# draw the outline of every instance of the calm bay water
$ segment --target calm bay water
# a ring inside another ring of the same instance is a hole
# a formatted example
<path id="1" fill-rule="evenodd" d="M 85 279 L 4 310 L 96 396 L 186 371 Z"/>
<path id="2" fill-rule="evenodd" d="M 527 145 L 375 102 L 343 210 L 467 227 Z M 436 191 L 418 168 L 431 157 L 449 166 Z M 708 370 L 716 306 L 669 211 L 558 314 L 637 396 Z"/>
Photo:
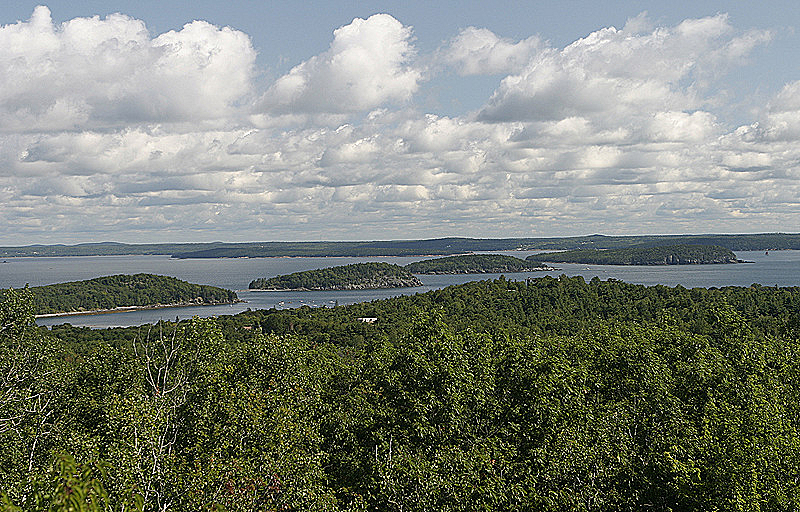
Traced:
<path id="1" fill-rule="evenodd" d="M 194 283 L 212 285 L 235 290 L 246 303 L 221 306 L 189 307 L 94 315 L 46 318 L 36 320 L 41 325 L 54 325 L 68 322 L 77 326 L 103 327 L 139 325 L 169 319 L 233 314 L 249 309 L 297 307 L 307 305 L 316 307 L 348 304 L 386 298 L 398 295 L 419 293 L 469 281 L 498 278 L 500 274 L 418 276 L 424 285 L 416 288 L 381 290 L 312 292 L 271 292 L 246 290 L 250 280 L 259 277 L 267 277 L 305 270 L 370 261 L 382 261 L 401 265 L 427 258 L 417 257 L 198 259 L 179 260 L 163 256 L 93 256 L 89 257 L 10 258 L 0 264 L 0 288 L 35 286 L 119 274 L 149 273 L 171 276 Z M 583 276 L 586 281 L 597 275 L 602 281 L 611 278 L 637 284 L 694 287 L 749 286 L 752 282 L 768 286 L 800 286 L 800 251 L 772 251 L 768 255 L 758 252 L 737 252 L 738 257 L 755 263 L 734 265 L 670 266 L 637 267 L 600 265 L 557 264 L 558 271 L 506 274 L 507 279 L 521 280 L 546 275 Z M 503 253 L 523 258 L 536 252 L 514 251 Z"/>

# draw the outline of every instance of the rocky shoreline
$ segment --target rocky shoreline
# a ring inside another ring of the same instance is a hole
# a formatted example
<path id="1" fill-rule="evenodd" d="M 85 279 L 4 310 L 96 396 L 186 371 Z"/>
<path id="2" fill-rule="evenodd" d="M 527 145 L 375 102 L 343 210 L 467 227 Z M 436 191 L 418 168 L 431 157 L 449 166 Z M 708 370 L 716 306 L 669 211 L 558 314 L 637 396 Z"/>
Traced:
<path id="1" fill-rule="evenodd" d="M 418 275 L 449 275 L 472 274 L 492 274 L 515 273 L 537 272 L 546 271 L 556 271 L 560 269 L 552 267 L 539 267 L 537 268 L 524 268 L 518 269 L 514 268 L 488 269 L 467 269 L 453 270 L 439 271 L 417 272 Z"/>
<path id="2" fill-rule="evenodd" d="M 423 286 L 423 283 L 414 276 L 413 279 L 405 278 L 395 278 L 386 276 L 378 280 L 366 282 L 350 283 L 343 285 L 339 285 L 320 287 L 274 288 L 265 288 L 251 289 L 250 291 L 342 291 L 356 290 L 385 289 L 406 288 Z"/>

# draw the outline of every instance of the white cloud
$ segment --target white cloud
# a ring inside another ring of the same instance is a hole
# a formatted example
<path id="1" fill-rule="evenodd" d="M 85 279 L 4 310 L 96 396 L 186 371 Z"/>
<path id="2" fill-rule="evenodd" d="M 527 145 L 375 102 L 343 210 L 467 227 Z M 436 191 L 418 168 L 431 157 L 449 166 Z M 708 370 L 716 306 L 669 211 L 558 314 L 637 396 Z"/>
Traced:
<path id="1" fill-rule="evenodd" d="M 106 17 L 76 18 L 54 26 L 47 7 L 38 6 L 28 21 L 0 27 L 0 126 L 3 131 L 65 130 L 124 126 L 131 123 L 152 122 L 196 121 L 230 116 L 238 103 L 250 94 L 255 52 L 247 35 L 229 28 L 219 28 L 202 21 L 191 22 L 178 31 L 171 31 L 154 38 L 150 36 L 143 22 L 121 14 L 114 14 Z"/>
<path id="2" fill-rule="evenodd" d="M 667 112 L 656 112 L 647 126 L 647 135 L 650 140 L 658 142 L 701 142 L 709 140 L 718 130 L 714 116 L 708 112 L 698 111 L 692 113 L 669 111 Z"/>
<path id="3" fill-rule="evenodd" d="M 796 81 L 785 85 L 776 95 L 769 105 L 769 111 L 772 113 L 795 112 L 800 111 L 800 81 Z"/>
<path id="4" fill-rule="evenodd" d="M 542 43 L 536 35 L 515 43 L 509 39 L 501 38 L 486 28 L 467 27 L 460 32 L 441 53 L 440 57 L 443 62 L 453 67 L 459 75 L 500 74 L 507 74 L 521 71 L 533 55 L 542 47 Z"/>
<path id="5" fill-rule="evenodd" d="M 364 163 L 372 161 L 380 154 L 381 148 L 371 139 L 360 139 L 353 142 L 349 142 L 341 145 L 327 148 L 320 159 L 320 165 L 323 167 L 339 164 L 349 164 Z"/>
<path id="6" fill-rule="evenodd" d="M 744 141 L 753 142 L 763 142 L 795 141 L 800 139 L 800 81 L 796 81 L 787 84 L 772 98 L 763 110 L 760 120 L 749 126 L 740 127 L 737 131 L 737 135 Z"/>
<path id="7" fill-rule="evenodd" d="M 480 119 L 491 122 L 514 121 L 558 120 L 578 116 L 611 118 L 611 122 L 640 114 L 649 115 L 665 111 L 697 110 L 705 104 L 702 92 L 710 80 L 738 63 L 756 46 L 770 40 L 768 32 L 751 32 L 735 36 L 725 14 L 714 17 L 685 21 L 672 28 L 660 27 L 646 33 L 640 33 L 642 22 L 633 23 L 636 32 L 606 28 L 595 32 L 563 49 L 549 48 L 538 52 L 523 71 L 506 77 L 480 113 Z"/>
<path id="8" fill-rule="evenodd" d="M 416 52 L 412 42 L 412 30 L 387 14 L 377 14 L 365 19 L 357 18 L 347 25 L 334 30 L 334 39 L 327 51 L 296 66 L 287 74 L 279 78 L 266 94 L 264 101 L 266 108 L 275 112 L 320 112 L 347 113 L 368 110 L 389 102 L 405 102 L 417 89 L 423 74 L 410 63 Z"/>

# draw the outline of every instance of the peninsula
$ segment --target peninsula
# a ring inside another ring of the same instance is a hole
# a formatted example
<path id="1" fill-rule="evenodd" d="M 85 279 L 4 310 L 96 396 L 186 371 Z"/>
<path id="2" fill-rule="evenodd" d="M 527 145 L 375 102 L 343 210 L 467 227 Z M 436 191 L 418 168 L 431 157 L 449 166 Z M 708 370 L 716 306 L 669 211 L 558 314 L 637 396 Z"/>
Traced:
<path id="1" fill-rule="evenodd" d="M 586 249 L 530 255 L 526 260 L 542 262 L 572 263 L 614 265 L 675 265 L 698 264 L 728 264 L 741 262 L 731 250 L 717 245 L 683 245 L 677 245 L 614 249 L 608 250 Z"/>
<path id="2" fill-rule="evenodd" d="M 253 280 L 249 285 L 249 289 L 270 290 L 351 290 L 396 288 L 422 286 L 422 282 L 401 266 L 378 262 L 371 262 L 332 267 L 295 273 L 268 278 L 261 278 Z"/>
<path id="3" fill-rule="evenodd" d="M 49 316 L 114 311 L 129 309 L 150 309 L 168 307 L 195 305 L 216 305 L 240 302 L 235 292 L 213 286 L 193 284 L 172 277 L 141 273 L 132 275 L 114 275 L 85 280 L 29 288 L 34 298 L 35 312 L 37 316 Z"/>
<path id="4" fill-rule="evenodd" d="M 469 274 L 492 273 L 512 273 L 554 270 L 543 263 L 525 260 L 511 256 L 495 254 L 468 254 L 466 255 L 453 256 L 424 260 L 408 264 L 404 268 L 414 274 Z"/>

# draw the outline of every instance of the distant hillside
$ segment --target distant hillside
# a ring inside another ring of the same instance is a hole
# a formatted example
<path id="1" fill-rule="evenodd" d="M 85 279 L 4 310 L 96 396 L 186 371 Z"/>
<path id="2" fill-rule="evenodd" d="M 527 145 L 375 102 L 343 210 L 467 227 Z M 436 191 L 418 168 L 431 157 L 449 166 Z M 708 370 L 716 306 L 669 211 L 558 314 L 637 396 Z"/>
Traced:
<path id="1" fill-rule="evenodd" d="M 35 298 L 36 314 L 71 313 L 127 307 L 155 307 L 182 304 L 210 305 L 236 302 L 238 298 L 235 292 L 212 286 L 193 284 L 171 277 L 148 274 L 135 274 L 133 275 L 115 275 L 80 281 L 70 282 L 30 288 Z"/>
<path id="2" fill-rule="evenodd" d="M 515 273 L 550 269 L 547 265 L 533 261 L 527 261 L 511 256 L 492 254 L 469 254 L 424 260 L 406 265 L 405 269 L 414 274 L 467 274 L 490 273 Z"/>
<path id="3" fill-rule="evenodd" d="M 118 255 L 169 255 L 179 252 L 185 252 L 212 248 L 220 245 L 220 242 L 204 243 L 190 243 L 174 244 L 170 243 L 156 244 L 129 244 L 114 242 L 101 242 L 70 245 L 57 244 L 51 245 L 34 245 L 14 247 L 0 247 L 0 257 L 43 257 L 66 256 L 95 256 Z"/>
<path id="4" fill-rule="evenodd" d="M 288 289 L 293 290 L 345 290 L 395 288 L 421 286 L 422 284 L 416 277 L 402 267 L 386 263 L 361 263 L 300 272 L 269 278 L 262 278 L 251 281 L 249 289 L 278 290 Z"/>
<path id="5" fill-rule="evenodd" d="M 736 251 L 753 250 L 800 250 L 800 234 L 774 233 L 756 234 L 660 235 L 619 236 L 594 235 L 571 237 L 528 238 L 505 238 L 491 239 L 452 237 L 418 240 L 361 241 L 341 242 L 322 241 L 316 242 L 260 242 L 228 243 L 222 242 L 166 244 L 129 244 L 109 242 L 68 245 L 35 245 L 16 247 L 0 247 L 0 257 L 42 256 L 133 255 L 137 254 L 156 255 L 170 255 L 176 258 L 228 258 L 251 257 L 306 256 L 350 256 L 355 257 L 378 256 L 449 255 L 480 251 L 532 250 L 614 249 L 630 247 L 650 247 L 681 244 L 702 245 L 720 245 Z"/>
<path id="6" fill-rule="evenodd" d="M 519 244 L 518 239 L 500 239 L 443 238 L 439 239 L 347 242 L 271 242 L 236 244 L 227 244 L 203 250 L 174 253 L 173 258 L 228 258 L 251 257 L 302 256 L 323 256 L 330 257 L 347 256 L 352 257 L 395 256 L 444 255 L 458 254 L 473 251 L 504 250 L 516 248 Z"/>
<path id="7" fill-rule="evenodd" d="M 531 255 L 526 260 L 545 262 L 620 265 L 672 265 L 695 264 L 723 264 L 739 262 L 733 252 L 725 247 L 709 245 L 671 245 L 669 246 L 646 247 L 606 250 L 587 249 Z"/>

